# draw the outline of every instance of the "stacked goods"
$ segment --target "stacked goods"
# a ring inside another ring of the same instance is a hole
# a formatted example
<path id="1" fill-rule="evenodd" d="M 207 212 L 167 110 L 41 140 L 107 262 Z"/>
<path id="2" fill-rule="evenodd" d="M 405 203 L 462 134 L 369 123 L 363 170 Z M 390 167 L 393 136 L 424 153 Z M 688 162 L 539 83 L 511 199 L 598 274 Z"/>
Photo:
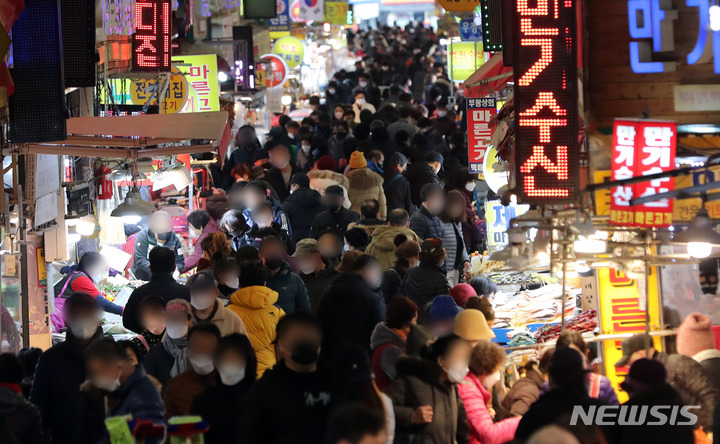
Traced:
<path id="1" fill-rule="evenodd" d="M 566 322 L 566 330 L 571 331 L 586 332 L 593 331 L 597 326 L 597 317 L 595 309 L 591 309 L 571 319 Z M 560 336 L 561 330 L 561 325 L 548 325 L 540 329 L 535 333 L 536 341 L 539 342 L 545 342 L 556 339 Z"/>
<path id="2" fill-rule="evenodd" d="M 534 323 L 545 323 L 556 322 L 561 318 L 563 306 L 561 302 L 562 294 L 562 284 L 550 284 L 535 290 L 524 290 L 506 299 L 502 297 L 495 297 L 495 319 L 494 328 L 519 327 Z M 579 291 L 574 289 L 568 289 L 564 305 L 567 317 L 571 316 L 575 306 L 575 295 Z"/>

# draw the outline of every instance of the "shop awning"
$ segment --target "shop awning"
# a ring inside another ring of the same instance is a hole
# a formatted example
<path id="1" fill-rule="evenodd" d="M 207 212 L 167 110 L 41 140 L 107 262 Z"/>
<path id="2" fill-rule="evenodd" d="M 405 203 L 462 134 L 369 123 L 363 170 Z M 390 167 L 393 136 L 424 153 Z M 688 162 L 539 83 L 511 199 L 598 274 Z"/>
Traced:
<path id="1" fill-rule="evenodd" d="M 505 67 L 503 64 L 502 52 L 497 52 L 490 59 L 466 80 L 463 84 L 463 88 L 466 89 L 477 87 L 484 88 L 490 91 L 499 91 L 509 82 L 513 80 L 513 71 L 512 67 Z"/>
<path id="2" fill-rule="evenodd" d="M 94 117 L 75 117 L 67 120 L 67 139 L 62 141 L 16 145 L 16 152 L 23 154 L 45 154 L 108 157 L 131 159 L 156 156 L 210 152 L 215 151 L 224 152 L 231 140 L 227 111 L 167 114 L 153 114 L 138 116 Z M 207 141 L 203 144 L 167 147 L 157 147 L 157 145 L 182 142 L 190 139 Z"/>

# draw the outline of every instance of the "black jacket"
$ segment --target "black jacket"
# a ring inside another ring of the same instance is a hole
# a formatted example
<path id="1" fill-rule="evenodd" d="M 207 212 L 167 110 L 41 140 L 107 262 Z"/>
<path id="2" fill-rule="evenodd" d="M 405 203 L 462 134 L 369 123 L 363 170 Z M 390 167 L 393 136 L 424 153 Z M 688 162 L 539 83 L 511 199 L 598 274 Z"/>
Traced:
<path id="1" fill-rule="evenodd" d="M 142 363 L 143 366 L 147 374 L 154 377 L 165 387 L 171 378 L 170 374 L 175 361 L 175 360 L 171 354 L 167 352 L 162 342 L 153 346 L 152 346 Z"/>
<path id="2" fill-rule="evenodd" d="M 387 168 L 383 176 L 384 179 L 383 186 L 386 197 L 388 215 L 393 209 L 405 209 L 409 214 L 413 214 L 416 208 L 412 201 L 411 194 L 411 189 L 409 181 L 401 174 L 393 168 Z"/>
<path id="3" fill-rule="evenodd" d="M 207 387 L 204 391 L 193 400 L 190 411 L 191 415 L 199 415 L 210 424 L 210 430 L 204 434 L 205 444 L 225 444 L 233 441 L 237 431 L 237 422 L 243 403 L 242 399 L 252 384 L 252 380 L 246 376 L 244 380 L 233 386 L 227 386 L 219 382 L 215 385 Z"/>
<path id="4" fill-rule="evenodd" d="M 11 387 L 0 387 L 0 417 L 5 418 L 14 437 L 18 444 L 45 444 L 46 440 L 43 434 L 42 420 L 40 411 L 36 406 L 26 400 L 19 386 Z M 5 442 L 1 438 L 0 442 Z"/>
<path id="5" fill-rule="evenodd" d="M 407 273 L 407 271 L 400 265 L 396 263 L 393 267 L 384 272 L 381 289 L 386 302 L 389 303 L 398 293 L 400 287 Z"/>
<path id="6" fill-rule="evenodd" d="M 420 192 L 424 185 L 430 183 L 440 183 L 439 179 L 432 168 L 424 162 L 416 162 L 409 165 L 405 173 L 405 176 L 409 182 L 411 187 L 411 197 L 413 204 L 419 207 L 421 205 Z"/>
<path id="7" fill-rule="evenodd" d="M 171 273 L 154 273 L 149 282 L 135 289 L 130 296 L 126 305 L 122 316 L 124 327 L 139 334 L 143 331 L 143 327 L 141 323 L 139 310 L 140 304 L 145 297 L 152 294 L 156 294 L 164 299 L 166 303 L 173 299 L 182 299 L 190 302 L 190 291 L 189 287 L 177 283 L 173 278 Z"/>
<path id="8" fill-rule="evenodd" d="M 281 360 L 274 368 L 266 371 L 261 379 L 249 389 L 243 401 L 238 430 L 242 444 L 315 444 L 325 442 L 324 433 L 330 408 L 332 381 L 331 373 L 321 364 L 315 372 L 306 374 L 297 373 L 288 369 Z"/>
<path id="9" fill-rule="evenodd" d="M 384 321 L 386 316 L 386 308 L 384 299 L 380 293 L 369 288 L 360 275 L 349 273 L 341 276 L 336 280 L 322 299 L 318 311 L 318 316 L 323 328 L 323 343 L 322 350 L 323 354 L 330 362 L 336 350 L 345 344 L 355 344 L 361 346 L 371 354 L 370 338 L 375 327 L 378 323 Z"/>
<path id="10" fill-rule="evenodd" d="M 284 262 L 281 268 L 277 274 L 268 276 L 266 286 L 279 294 L 278 300 L 274 305 L 282 309 L 287 313 L 291 313 L 297 310 L 302 311 L 311 311 L 311 306 L 307 290 L 302 280 L 297 274 L 292 272 L 288 263 Z"/>
<path id="11" fill-rule="evenodd" d="M 354 211 L 342 208 L 336 213 L 332 212 L 329 210 L 324 211 L 315 216 L 312 223 L 310 236 L 313 237 L 323 230 L 330 229 L 343 236 L 347 230 L 348 225 L 353 222 L 360 220 L 360 214 Z"/>
<path id="12" fill-rule="evenodd" d="M 149 281 L 151 277 L 150 264 L 148 257 L 151 247 L 159 246 L 154 235 L 147 226 L 139 232 L 135 242 L 135 247 L 131 269 L 134 275 L 141 280 Z M 162 246 L 169 248 L 174 251 L 176 267 L 181 272 L 184 268 L 184 258 L 182 246 L 180 239 L 173 232 L 169 239 Z"/>
<path id="13" fill-rule="evenodd" d="M 300 278 L 301 278 L 306 286 L 313 312 L 317 313 L 321 300 L 331 285 L 343 274 L 334 268 L 327 266 L 317 274 L 305 274 L 299 273 Z"/>
<path id="14" fill-rule="evenodd" d="M 431 238 L 437 238 L 442 240 L 444 235 L 444 228 L 440 219 L 436 216 L 430 213 L 424 206 L 420 206 L 418 210 L 411 216 L 409 228 L 416 233 L 421 240 L 425 240 Z"/>
<path id="15" fill-rule="evenodd" d="M 68 329 L 65 342 L 58 343 L 42 354 L 37 365 L 30 398 L 31 402 L 37 406 L 42 414 L 45 435 L 54 444 L 74 444 L 81 426 L 83 398 L 80 391 L 80 385 L 86 380 L 86 374 L 84 354 L 88 344 L 81 344 Z M 102 329 L 98 328 L 93 339 L 102 338 Z"/>
<path id="16" fill-rule="evenodd" d="M 419 315 L 421 320 L 425 319 L 429 310 L 429 306 L 435 296 L 448 294 L 450 289 L 446 277 L 446 273 L 439 267 L 435 265 L 421 262 L 419 266 L 411 268 L 407 273 L 397 293 L 406 296 L 418 305 L 420 311 Z"/>
<path id="17" fill-rule="evenodd" d="M 289 223 L 292 227 L 292 242 L 296 243 L 300 240 L 310 237 L 310 233 L 313 220 L 316 216 L 327 209 L 321 201 L 321 197 L 318 192 L 307 187 L 300 187 L 286 199 L 283 204 L 283 208 L 287 216 Z"/>
<path id="18" fill-rule="evenodd" d="M 289 191 L 289 186 L 285 182 L 282 173 L 282 171 L 276 168 L 270 168 L 265 175 L 265 181 L 273 188 L 277 195 L 279 200 L 283 202 L 287 199 L 290 194 Z M 291 170 L 290 179 L 295 174 L 303 170 L 291 164 Z"/>

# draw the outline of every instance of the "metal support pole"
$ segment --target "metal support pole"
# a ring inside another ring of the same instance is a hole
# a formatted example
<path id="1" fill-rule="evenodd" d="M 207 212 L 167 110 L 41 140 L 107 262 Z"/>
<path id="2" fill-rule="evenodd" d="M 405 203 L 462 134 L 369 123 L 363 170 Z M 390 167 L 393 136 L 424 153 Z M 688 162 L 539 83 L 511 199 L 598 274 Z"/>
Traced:
<path id="1" fill-rule="evenodd" d="M 29 334 L 29 298 L 28 259 L 27 236 L 27 226 L 25 222 L 25 217 L 23 209 L 23 184 L 18 184 L 18 220 L 19 228 L 18 232 L 20 248 L 20 272 L 19 277 L 21 285 L 20 293 L 21 319 L 22 335 L 23 347 L 30 347 Z M 19 170 L 24 170 L 24 162 L 21 160 Z M 13 260 L 17 261 L 15 255 Z"/>

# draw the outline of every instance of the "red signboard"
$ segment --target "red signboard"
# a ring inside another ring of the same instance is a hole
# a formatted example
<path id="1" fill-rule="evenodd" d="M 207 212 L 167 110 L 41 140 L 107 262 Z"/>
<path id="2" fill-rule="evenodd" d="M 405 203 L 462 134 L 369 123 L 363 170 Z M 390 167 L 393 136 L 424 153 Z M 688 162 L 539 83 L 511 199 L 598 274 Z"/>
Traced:
<path id="1" fill-rule="evenodd" d="M 287 65 L 283 58 L 275 54 L 266 54 L 261 56 L 262 59 L 270 59 L 269 68 L 265 70 L 265 83 L 267 88 L 272 88 L 282 86 L 286 81 L 289 70 Z"/>
<path id="2" fill-rule="evenodd" d="M 576 0 L 534 0 L 516 0 L 514 4 L 518 34 L 513 46 L 515 81 L 516 145 L 516 173 L 515 182 L 519 200 L 525 203 L 559 203 L 576 201 L 578 193 L 579 174 L 577 66 Z"/>
<path id="3" fill-rule="evenodd" d="M 664 172 L 674 168 L 676 148 L 676 122 L 626 119 L 616 119 L 614 123 L 612 158 L 612 180 L 619 180 Z M 611 192 L 611 207 L 610 222 L 615 225 L 628 226 L 663 227 L 672 225 L 673 199 L 662 199 L 631 207 L 629 201 L 635 197 L 643 197 L 674 190 L 674 178 L 664 178 L 635 184 L 613 188 Z"/>
<path id="4" fill-rule="evenodd" d="M 493 116 L 497 113 L 496 98 L 467 98 L 467 107 L 469 169 L 471 173 L 483 173 L 483 161 L 492 136 L 492 132 L 489 127 L 489 123 Z"/>
<path id="5" fill-rule="evenodd" d="M 136 0 L 134 12 L 135 30 L 132 41 L 132 65 L 134 71 L 171 71 L 171 30 L 172 26 L 171 5 L 171 0 Z"/>

